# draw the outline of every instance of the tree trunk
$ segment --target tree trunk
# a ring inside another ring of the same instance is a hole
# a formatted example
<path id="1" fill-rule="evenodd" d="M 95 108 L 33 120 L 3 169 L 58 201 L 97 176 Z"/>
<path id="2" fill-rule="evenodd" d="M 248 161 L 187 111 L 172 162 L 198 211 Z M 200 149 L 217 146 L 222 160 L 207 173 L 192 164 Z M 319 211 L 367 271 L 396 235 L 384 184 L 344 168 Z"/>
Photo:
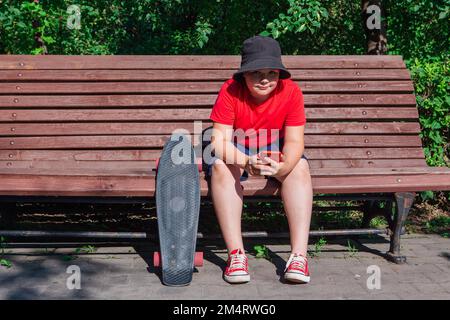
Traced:
<path id="1" fill-rule="evenodd" d="M 37 47 L 42 49 L 42 54 L 48 54 L 48 51 L 44 41 L 41 37 L 42 36 L 40 32 L 36 31 L 34 37 L 36 44 Z M 40 21 L 36 20 L 35 19 L 32 23 L 32 24 L 35 29 L 39 28 L 40 24 Z M 35 3 L 39 4 L 39 0 L 34 0 Z"/>
<path id="2" fill-rule="evenodd" d="M 386 24 L 386 13 L 384 5 L 382 0 L 362 0 L 361 9 L 361 15 L 362 19 L 363 27 L 365 31 L 367 43 L 367 54 L 374 55 L 381 55 L 386 53 L 387 49 Z"/>

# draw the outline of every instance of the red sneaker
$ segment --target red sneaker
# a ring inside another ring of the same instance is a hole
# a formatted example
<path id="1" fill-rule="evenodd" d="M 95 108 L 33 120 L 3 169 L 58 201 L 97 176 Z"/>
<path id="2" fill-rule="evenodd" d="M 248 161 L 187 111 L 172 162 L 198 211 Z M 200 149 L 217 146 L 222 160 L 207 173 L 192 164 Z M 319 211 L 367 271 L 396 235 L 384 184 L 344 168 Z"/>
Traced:
<path id="1" fill-rule="evenodd" d="M 250 276 L 248 270 L 248 259 L 245 254 L 239 249 L 234 249 L 230 254 L 227 262 L 227 266 L 225 270 L 224 277 L 225 281 L 232 283 L 244 283 L 250 281 Z"/>
<path id="2" fill-rule="evenodd" d="M 286 266 L 284 277 L 288 281 L 299 283 L 308 283 L 310 280 L 310 276 L 308 266 L 308 262 L 306 257 L 300 254 L 291 254 Z"/>

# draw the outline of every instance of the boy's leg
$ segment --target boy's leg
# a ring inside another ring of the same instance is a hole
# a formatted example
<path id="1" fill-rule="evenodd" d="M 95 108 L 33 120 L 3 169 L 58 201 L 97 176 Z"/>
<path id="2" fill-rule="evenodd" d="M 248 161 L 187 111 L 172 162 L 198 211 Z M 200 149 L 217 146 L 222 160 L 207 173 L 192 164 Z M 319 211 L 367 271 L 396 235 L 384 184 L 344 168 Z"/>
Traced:
<path id="1" fill-rule="evenodd" d="M 243 194 L 240 182 L 240 178 L 244 170 L 236 165 L 226 164 L 221 159 L 216 159 L 211 169 L 211 194 L 216 215 L 227 247 L 228 253 L 235 249 L 240 249 L 244 252 L 241 230 L 241 219 L 243 203 Z"/>
<path id="2" fill-rule="evenodd" d="M 286 176 L 276 178 L 282 183 L 281 190 L 281 196 L 284 202 L 284 206 L 288 221 L 290 231 L 291 245 L 293 253 L 300 253 L 306 257 L 311 217 L 313 198 L 313 194 L 312 185 L 308 162 L 306 158 L 302 157 L 292 171 Z"/>

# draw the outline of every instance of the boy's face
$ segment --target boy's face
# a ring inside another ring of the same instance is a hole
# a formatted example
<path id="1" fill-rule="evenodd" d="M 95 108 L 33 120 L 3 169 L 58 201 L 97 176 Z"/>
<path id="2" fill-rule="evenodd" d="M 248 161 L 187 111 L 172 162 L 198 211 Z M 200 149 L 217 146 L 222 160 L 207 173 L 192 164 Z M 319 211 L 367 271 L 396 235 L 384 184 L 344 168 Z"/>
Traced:
<path id="1" fill-rule="evenodd" d="M 244 78 L 247 86 L 249 90 L 253 97 L 257 99 L 263 100 L 269 96 L 272 91 L 276 88 L 279 78 L 279 69 L 261 69 L 254 71 L 244 73 Z"/>

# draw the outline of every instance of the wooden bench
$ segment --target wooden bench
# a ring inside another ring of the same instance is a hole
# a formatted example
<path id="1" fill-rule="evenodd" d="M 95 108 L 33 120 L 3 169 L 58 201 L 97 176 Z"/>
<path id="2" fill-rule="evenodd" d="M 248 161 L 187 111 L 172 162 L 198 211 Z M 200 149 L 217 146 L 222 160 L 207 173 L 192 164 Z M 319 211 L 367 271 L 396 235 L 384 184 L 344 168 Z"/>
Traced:
<path id="1" fill-rule="evenodd" d="M 155 189 L 155 162 L 165 141 L 174 130 L 182 128 L 192 133 L 194 144 L 200 144 L 202 137 L 196 133 L 211 126 L 209 115 L 219 89 L 239 66 L 240 56 L 58 56 L 1 55 L 0 60 L 0 199 L 6 203 L 45 198 L 55 199 L 67 198 L 75 200 L 90 197 L 117 199 L 122 198 L 153 197 Z M 401 227 L 415 198 L 415 192 L 426 190 L 450 190 L 450 168 L 427 167 L 422 147 L 416 102 L 409 73 L 400 56 L 284 56 L 283 61 L 304 92 L 306 109 L 305 155 L 309 158 L 315 196 L 330 194 L 338 197 L 344 194 L 370 200 L 388 196 L 393 202 L 397 213 L 384 212 L 390 226 L 391 244 L 388 256 L 397 262 L 405 261 L 400 252 Z M 279 186 L 276 181 L 257 177 L 242 182 L 246 199 L 278 196 Z M 201 176 L 201 193 L 206 199 L 209 195 L 208 180 Z M 368 205 L 364 225 L 378 212 Z"/>

